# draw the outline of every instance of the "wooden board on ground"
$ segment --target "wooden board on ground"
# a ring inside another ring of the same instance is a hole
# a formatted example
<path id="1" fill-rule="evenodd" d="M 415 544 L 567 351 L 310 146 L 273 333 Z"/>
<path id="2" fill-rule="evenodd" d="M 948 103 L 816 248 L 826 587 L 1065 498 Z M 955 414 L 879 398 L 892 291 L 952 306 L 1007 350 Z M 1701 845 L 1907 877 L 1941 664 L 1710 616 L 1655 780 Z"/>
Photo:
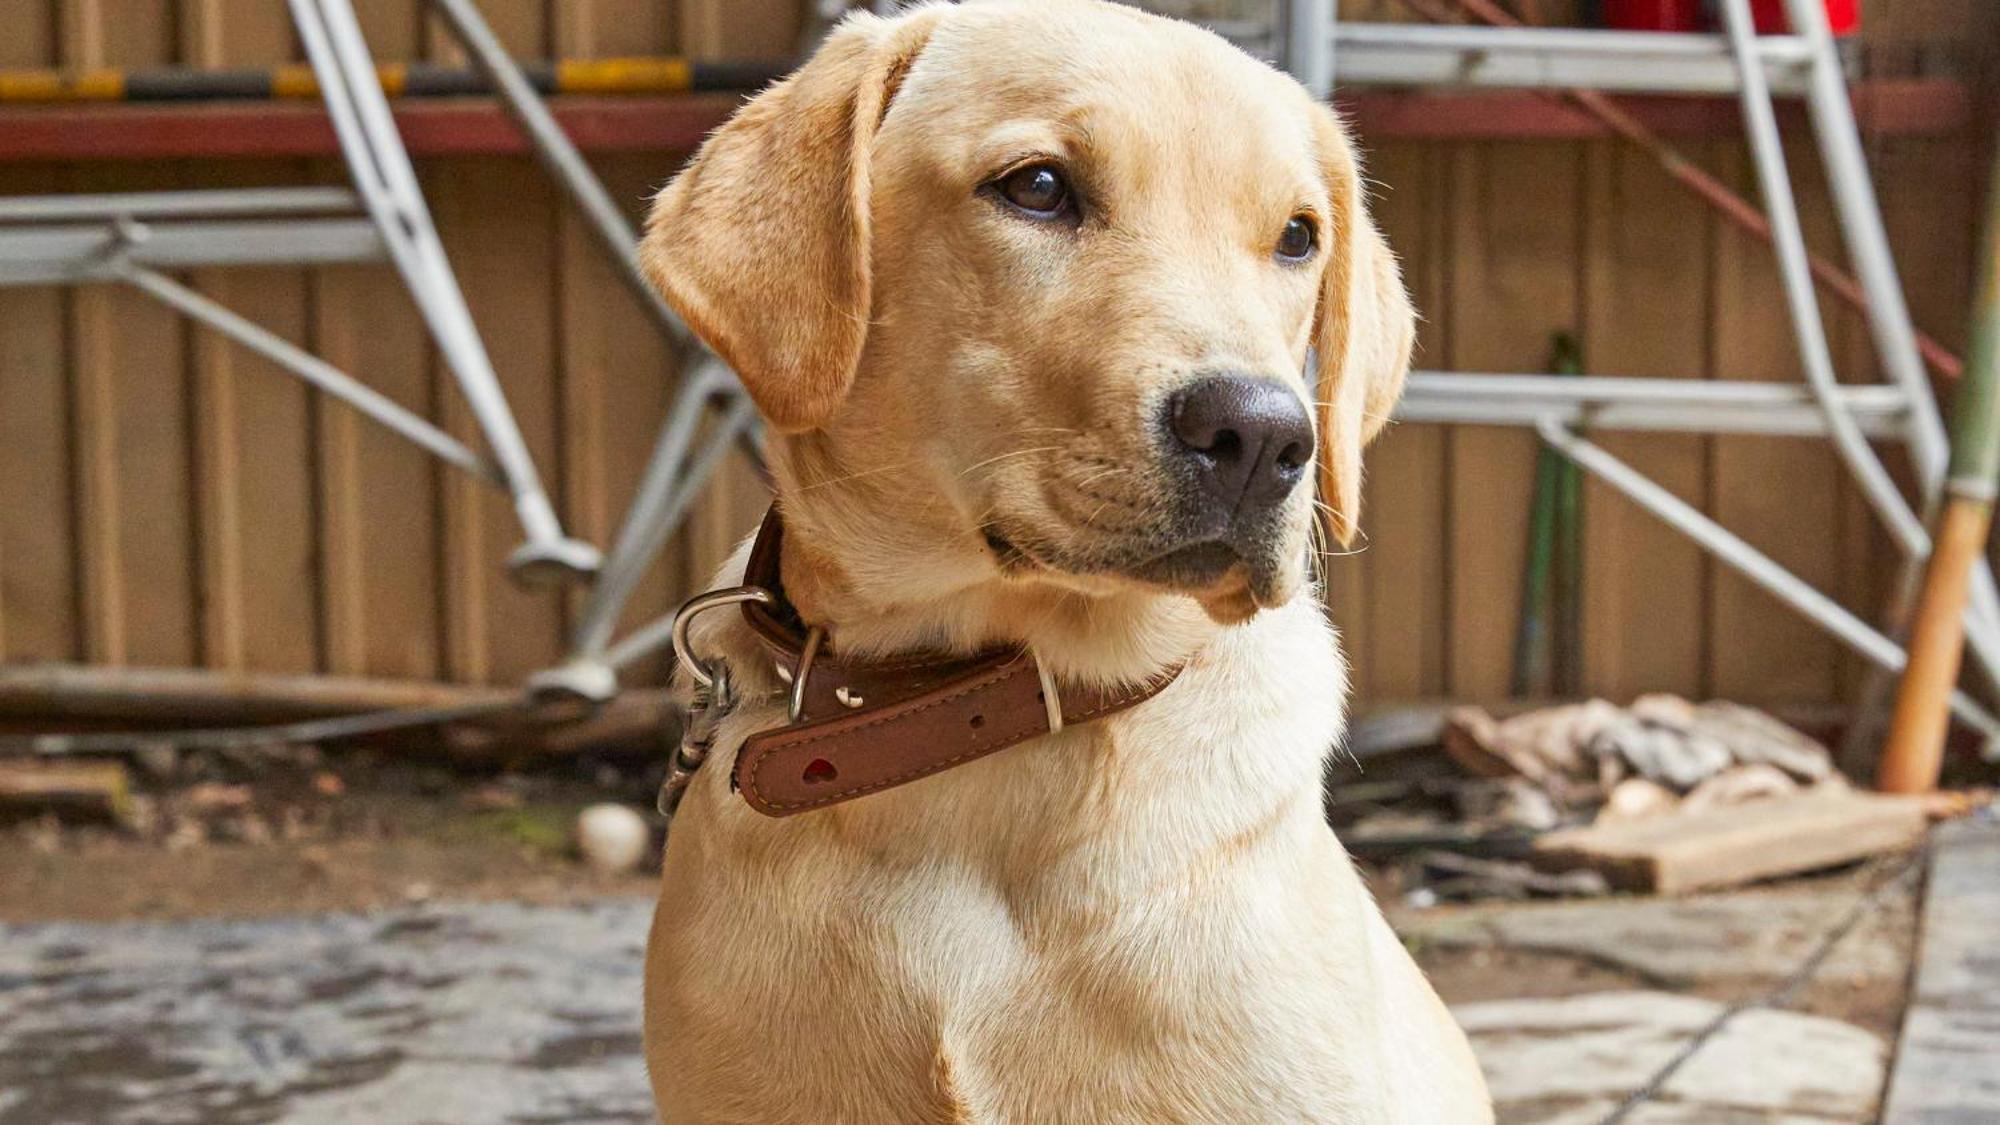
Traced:
<path id="1" fill-rule="evenodd" d="M 1535 842 L 1536 865 L 1555 870 L 1586 868 L 1600 872 L 1615 888 L 1660 894 L 1678 894 L 1816 870 L 1916 845 L 1928 822 L 1920 800 L 1839 791 L 1749 803 L 1691 815 L 1680 815 L 1552 833 Z"/>
<path id="2" fill-rule="evenodd" d="M 1924 903 L 1913 998 L 1905 1017 L 1882 1121 L 1884 1125 L 2000 1120 L 2000 959 L 1992 955 L 1993 935 L 2000 930 L 2000 822 L 1990 820 L 1954 822 L 1939 828 Z"/>
<path id="3" fill-rule="evenodd" d="M 87 819 L 121 821 L 130 813 L 130 781 L 125 767 L 114 763 L 0 761 L 0 818 L 54 814 Z"/>
<path id="4" fill-rule="evenodd" d="M 508 692 L 441 684 L 428 680 L 389 680 L 333 676 L 290 676 L 163 668 L 112 668 L 48 663 L 0 665 L 0 719 L 31 718 L 119 722 L 196 723 L 257 723 L 395 709 L 458 706 L 496 702 L 511 698 Z"/>

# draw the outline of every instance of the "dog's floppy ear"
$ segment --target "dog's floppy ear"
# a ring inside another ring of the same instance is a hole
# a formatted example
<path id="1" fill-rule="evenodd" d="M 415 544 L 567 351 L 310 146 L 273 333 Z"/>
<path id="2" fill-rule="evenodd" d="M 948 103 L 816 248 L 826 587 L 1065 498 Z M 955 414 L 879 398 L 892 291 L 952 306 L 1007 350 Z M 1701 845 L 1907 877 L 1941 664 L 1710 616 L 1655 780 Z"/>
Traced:
<path id="1" fill-rule="evenodd" d="M 1332 529 L 1343 546 L 1350 544 L 1358 527 L 1362 478 L 1362 449 L 1388 421 L 1409 369 L 1416 320 L 1395 257 L 1366 211 L 1364 185 L 1353 149 L 1330 110 L 1315 111 L 1316 137 L 1333 210 L 1313 339 L 1318 358 L 1318 392 L 1321 414 L 1321 493 L 1331 512 Z"/>
<path id="2" fill-rule="evenodd" d="M 870 316 L 870 149 L 876 130 L 906 72 L 944 9 L 926 7 L 894 20 L 859 14 L 844 21 L 804 66 L 748 103 L 703 144 L 694 159 L 655 199 L 639 254 L 648 277 L 705 341 L 736 370 L 767 420 L 780 431 L 799 432 L 820 426 L 843 399 L 855 373 Z"/>

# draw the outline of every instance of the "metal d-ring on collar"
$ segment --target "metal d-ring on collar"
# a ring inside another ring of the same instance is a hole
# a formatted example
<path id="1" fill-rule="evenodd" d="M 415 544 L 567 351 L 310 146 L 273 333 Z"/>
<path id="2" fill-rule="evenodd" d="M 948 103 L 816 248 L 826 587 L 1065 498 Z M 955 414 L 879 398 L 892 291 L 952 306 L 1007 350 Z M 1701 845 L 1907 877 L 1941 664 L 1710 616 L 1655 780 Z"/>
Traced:
<path id="1" fill-rule="evenodd" d="M 689 634 L 693 620 L 708 610 L 729 605 L 753 603 L 769 606 L 777 604 L 776 594 L 763 587 L 746 585 L 707 592 L 689 600 L 676 612 L 672 626 L 672 641 L 677 658 L 702 689 L 712 688 L 716 682 L 716 674 L 694 654 Z M 809 630 L 796 668 L 777 667 L 777 673 L 790 687 L 788 710 L 790 722 L 797 723 L 803 715 L 809 676 L 824 641 L 825 628 L 816 626 Z M 843 693 L 842 702 L 852 708 L 862 703 L 857 695 L 850 703 Z"/>
<path id="2" fill-rule="evenodd" d="M 788 707 L 788 717 L 791 722 L 798 723 L 803 716 L 809 677 L 820 650 L 824 643 L 825 631 L 823 627 L 814 626 L 809 629 L 795 668 L 788 668 L 781 663 L 775 665 L 776 673 L 790 687 Z M 845 697 L 841 701 L 850 707 L 859 705 L 857 696 L 857 703 L 849 703 Z"/>
<path id="3" fill-rule="evenodd" d="M 718 607 L 752 602 L 768 606 L 776 604 L 776 597 L 770 590 L 757 586 L 739 586 L 706 592 L 687 601 L 676 611 L 672 625 L 672 643 L 678 660 L 702 689 L 711 689 L 716 682 L 714 673 L 694 654 L 689 636 L 689 629 L 694 619 L 704 612 Z"/>

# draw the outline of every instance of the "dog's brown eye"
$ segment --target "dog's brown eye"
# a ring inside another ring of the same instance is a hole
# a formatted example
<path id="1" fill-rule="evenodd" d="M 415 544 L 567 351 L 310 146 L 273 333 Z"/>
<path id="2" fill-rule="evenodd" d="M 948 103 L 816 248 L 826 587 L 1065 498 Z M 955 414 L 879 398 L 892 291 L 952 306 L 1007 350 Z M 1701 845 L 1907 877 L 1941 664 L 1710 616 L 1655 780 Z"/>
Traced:
<path id="1" fill-rule="evenodd" d="M 1294 216 L 1287 224 L 1282 232 L 1275 253 L 1282 259 L 1290 261 L 1302 261 L 1311 256 L 1316 247 L 1316 230 L 1310 219 L 1303 216 Z"/>
<path id="2" fill-rule="evenodd" d="M 998 181 L 997 188 L 1002 197 L 1013 206 L 1038 218 L 1053 218 L 1069 208 L 1071 200 L 1069 187 L 1060 172 L 1049 164 L 1033 164 L 1012 171 Z"/>

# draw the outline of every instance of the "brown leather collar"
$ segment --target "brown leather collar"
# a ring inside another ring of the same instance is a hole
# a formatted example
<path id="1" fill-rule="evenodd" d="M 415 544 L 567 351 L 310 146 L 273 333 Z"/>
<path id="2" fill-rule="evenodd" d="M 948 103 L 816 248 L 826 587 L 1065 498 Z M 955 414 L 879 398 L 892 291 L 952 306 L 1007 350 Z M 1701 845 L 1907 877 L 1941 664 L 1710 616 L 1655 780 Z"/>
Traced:
<path id="1" fill-rule="evenodd" d="M 763 523 L 746 568 L 745 584 L 772 591 L 776 604 L 744 603 L 744 617 L 784 674 L 806 677 L 799 713 L 790 725 L 750 736 L 738 752 L 732 783 L 755 810 L 770 816 L 783 816 L 821 808 L 920 779 L 1053 731 L 1113 714 L 1152 697 L 1176 678 L 1178 667 L 1147 683 L 1121 686 L 1056 685 L 1028 649 L 998 649 L 970 657 L 911 656 L 874 661 L 850 661 L 815 639 L 784 597 L 779 562 L 784 530 L 774 507 Z"/>

